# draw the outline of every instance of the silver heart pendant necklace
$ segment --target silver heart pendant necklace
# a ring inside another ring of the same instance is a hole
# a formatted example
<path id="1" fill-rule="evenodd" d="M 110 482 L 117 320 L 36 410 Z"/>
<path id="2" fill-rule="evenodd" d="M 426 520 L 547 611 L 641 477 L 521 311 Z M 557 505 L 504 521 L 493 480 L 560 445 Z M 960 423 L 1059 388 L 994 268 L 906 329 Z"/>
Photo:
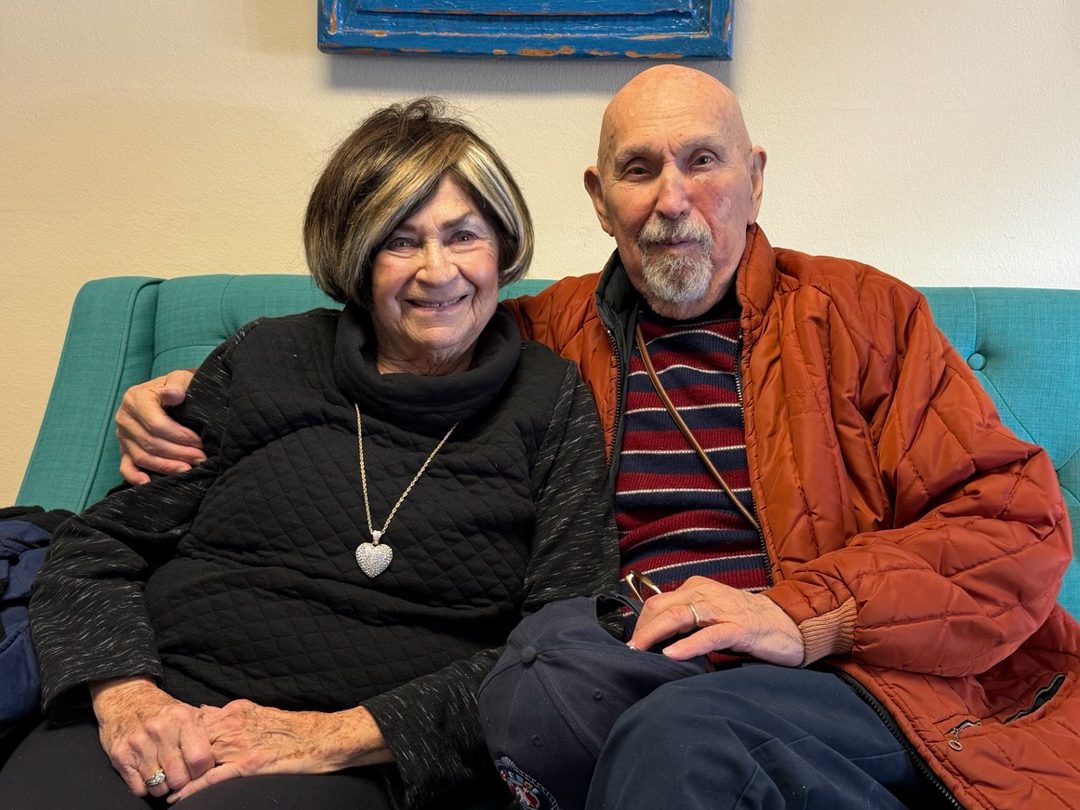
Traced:
<path id="1" fill-rule="evenodd" d="M 425 461 L 397 500 L 380 529 L 373 529 L 368 490 L 362 432 L 362 419 L 358 405 L 354 403 L 356 416 L 358 452 L 362 491 L 368 529 L 372 541 L 359 544 L 355 551 L 355 559 L 363 573 L 372 578 L 376 577 L 385 571 L 393 560 L 393 549 L 382 541 L 391 522 L 404 501 L 453 432 L 459 423 L 452 425 Z"/>

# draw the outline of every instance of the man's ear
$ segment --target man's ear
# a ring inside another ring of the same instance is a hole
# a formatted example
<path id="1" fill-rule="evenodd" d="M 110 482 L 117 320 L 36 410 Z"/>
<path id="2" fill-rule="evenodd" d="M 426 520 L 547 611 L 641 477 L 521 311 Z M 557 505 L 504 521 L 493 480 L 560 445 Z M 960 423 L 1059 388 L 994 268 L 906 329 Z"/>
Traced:
<path id="1" fill-rule="evenodd" d="M 607 214 L 603 193 L 599 170 L 597 166 L 589 166 L 584 173 L 584 185 L 591 198 L 596 215 L 603 230 L 610 236 L 614 236 L 614 232 Z"/>
<path id="2" fill-rule="evenodd" d="M 763 195 L 764 173 L 767 157 L 765 150 L 759 146 L 754 146 L 751 151 L 749 168 L 751 177 L 751 207 L 747 225 L 755 224 L 760 210 Z"/>

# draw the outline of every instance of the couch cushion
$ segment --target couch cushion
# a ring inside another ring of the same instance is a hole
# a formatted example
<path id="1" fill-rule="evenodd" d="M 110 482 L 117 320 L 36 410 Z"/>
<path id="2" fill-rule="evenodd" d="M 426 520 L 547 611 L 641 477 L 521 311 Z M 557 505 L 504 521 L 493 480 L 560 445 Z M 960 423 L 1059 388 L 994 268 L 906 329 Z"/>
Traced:
<path id="1" fill-rule="evenodd" d="M 974 371 L 977 378 L 994 400 L 1004 423 L 1024 439 L 1046 448 L 1054 463 L 1072 519 L 1075 547 L 1080 530 L 1080 409 L 1076 402 L 1080 389 L 1080 291 L 1015 288 L 964 288 L 924 288 L 938 325 Z M 1080 612 L 1080 566 L 1074 558 L 1064 583 L 1061 599 L 1075 615 Z"/>

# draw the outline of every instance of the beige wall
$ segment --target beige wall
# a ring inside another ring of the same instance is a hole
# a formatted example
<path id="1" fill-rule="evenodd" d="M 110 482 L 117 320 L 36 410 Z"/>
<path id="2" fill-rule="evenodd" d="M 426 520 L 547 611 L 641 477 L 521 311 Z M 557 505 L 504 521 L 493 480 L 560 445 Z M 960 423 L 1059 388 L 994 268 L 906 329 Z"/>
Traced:
<path id="1" fill-rule="evenodd" d="M 533 275 L 558 276 L 596 269 L 612 246 L 599 230 L 580 185 L 581 170 L 592 158 L 604 100 L 643 63 L 521 62 L 327 56 L 315 48 L 315 3 L 298 0 L 107 0 L 64 4 L 3 0 L 0 13 L 0 364 L 5 371 L 0 397 L 0 505 L 12 502 L 46 401 L 73 295 L 85 280 L 106 275 L 303 271 L 298 222 L 312 180 L 332 145 L 375 105 L 427 92 L 445 95 L 463 108 L 506 156 L 533 206 L 540 239 Z M 731 84 L 742 97 L 753 137 L 770 151 L 763 221 L 774 243 L 860 258 L 919 284 L 982 284 L 1080 287 L 1080 46 L 1080 6 L 1071 0 L 980 0 L 881 2 L 862 0 L 736 0 L 734 62 L 698 64 Z"/>

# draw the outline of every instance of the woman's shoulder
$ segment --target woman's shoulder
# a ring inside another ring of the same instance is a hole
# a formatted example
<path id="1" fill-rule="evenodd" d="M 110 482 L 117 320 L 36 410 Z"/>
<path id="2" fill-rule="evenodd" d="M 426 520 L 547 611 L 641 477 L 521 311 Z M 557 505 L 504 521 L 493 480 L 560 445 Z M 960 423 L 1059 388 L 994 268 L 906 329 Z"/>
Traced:
<path id="1" fill-rule="evenodd" d="M 240 327 L 232 339 L 238 345 L 242 344 L 250 349 L 269 344 L 276 344 L 283 340 L 305 340 L 333 339 L 341 311 L 333 308 L 317 308 L 308 311 L 278 316 L 266 316 L 258 318 Z"/>
<path id="2" fill-rule="evenodd" d="M 504 391 L 508 406 L 514 403 L 533 414 L 546 424 L 561 408 L 560 404 L 569 401 L 580 378 L 576 367 L 573 363 L 558 355 L 545 345 L 534 341 L 522 341 L 520 359 L 509 386 Z"/>
<path id="3" fill-rule="evenodd" d="M 570 369 L 577 368 L 573 362 L 562 357 L 545 344 L 534 340 L 524 340 L 522 345 L 520 365 L 527 368 L 531 374 L 542 374 L 551 379 L 561 379 L 569 374 Z"/>
<path id="4" fill-rule="evenodd" d="M 288 315 L 258 318 L 243 325 L 212 351 L 198 370 L 203 377 L 227 372 L 234 377 L 244 372 L 267 373 L 323 356 L 332 356 L 333 346 L 340 310 L 320 308 Z"/>
<path id="5" fill-rule="evenodd" d="M 258 325 L 258 331 L 265 335 L 284 334 L 314 332 L 328 328 L 335 328 L 341 314 L 341 309 L 322 307 L 301 312 L 276 316 L 266 316 L 256 319 L 239 330 L 251 332 L 254 326 Z"/>

